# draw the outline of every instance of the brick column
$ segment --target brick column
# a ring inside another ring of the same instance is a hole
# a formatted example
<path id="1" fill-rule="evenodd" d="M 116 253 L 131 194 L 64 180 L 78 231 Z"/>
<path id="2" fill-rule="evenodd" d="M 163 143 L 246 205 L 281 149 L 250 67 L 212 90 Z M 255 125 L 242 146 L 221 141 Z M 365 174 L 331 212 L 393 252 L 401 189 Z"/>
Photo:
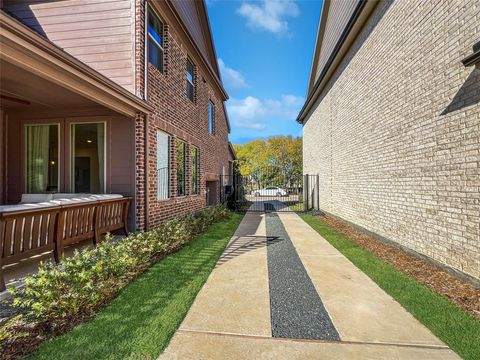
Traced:
<path id="1" fill-rule="evenodd" d="M 145 137 L 146 115 L 142 114 L 137 114 L 135 121 L 135 184 L 136 189 L 135 194 L 135 219 L 136 229 L 141 231 L 145 229 L 146 203 L 145 204 L 146 188 L 145 157 Z"/>

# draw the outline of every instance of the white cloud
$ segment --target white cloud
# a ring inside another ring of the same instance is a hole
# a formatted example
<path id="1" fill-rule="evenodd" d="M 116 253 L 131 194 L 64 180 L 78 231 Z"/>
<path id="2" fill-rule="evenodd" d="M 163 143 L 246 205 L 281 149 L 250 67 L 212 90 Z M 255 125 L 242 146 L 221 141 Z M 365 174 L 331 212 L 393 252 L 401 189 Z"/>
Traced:
<path id="1" fill-rule="evenodd" d="M 269 110 L 272 116 L 275 116 L 284 119 L 295 119 L 297 116 L 300 109 L 304 103 L 304 98 L 300 96 L 293 95 L 287 94 L 289 95 L 282 95 L 280 99 L 276 100 L 268 99 L 265 101 L 265 105 Z"/>
<path id="2" fill-rule="evenodd" d="M 222 75 L 222 79 L 227 89 L 237 89 L 249 87 L 243 75 L 238 71 L 233 69 L 226 66 L 223 60 L 219 57 L 218 62 L 219 66 L 221 75 Z"/>
<path id="3" fill-rule="evenodd" d="M 227 102 L 227 106 L 229 117 L 232 121 L 234 126 L 239 128 L 250 129 L 265 129 L 265 124 L 261 120 L 266 112 L 264 106 L 260 100 L 252 96 L 248 96 L 243 99 L 236 99 L 232 98 Z"/>
<path id="4" fill-rule="evenodd" d="M 251 27 L 266 30 L 276 34 L 284 34 L 288 29 L 288 23 L 285 19 L 285 17 L 295 17 L 299 15 L 299 9 L 296 3 L 292 0 L 263 0 L 260 5 L 247 3 L 244 2 L 237 11 L 239 14 L 247 19 L 247 25 Z"/>
<path id="5" fill-rule="evenodd" d="M 248 96 L 242 99 L 231 98 L 227 103 L 227 107 L 230 119 L 234 127 L 241 129 L 263 130 L 273 126 L 279 120 L 283 120 L 294 121 L 298 113 L 304 102 L 304 97 L 293 95 L 283 95 L 278 99 L 266 99 L 262 100 L 252 96 Z"/>

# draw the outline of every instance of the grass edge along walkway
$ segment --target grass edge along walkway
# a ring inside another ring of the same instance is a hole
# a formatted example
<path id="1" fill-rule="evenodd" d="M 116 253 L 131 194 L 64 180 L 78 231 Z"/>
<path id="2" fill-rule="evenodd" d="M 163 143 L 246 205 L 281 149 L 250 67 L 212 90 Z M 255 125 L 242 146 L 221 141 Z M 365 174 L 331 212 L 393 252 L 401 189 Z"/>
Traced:
<path id="1" fill-rule="evenodd" d="M 103 309 L 91 320 L 77 326 L 68 333 L 45 342 L 39 348 L 29 359 L 96 359 L 140 359 L 145 360 L 156 359 L 168 344 L 175 331 L 180 325 L 199 291 L 213 269 L 219 257 L 240 223 L 242 216 L 233 213 L 231 218 L 211 225 L 207 229 L 179 251 L 156 263 L 137 279 L 128 285 L 108 306 Z"/>
<path id="2" fill-rule="evenodd" d="M 373 280 L 376 284 L 399 303 L 434 334 L 459 355 L 468 360 L 480 359 L 480 343 L 479 339 L 480 329 L 480 322 L 467 312 L 461 309 L 447 298 L 433 291 L 427 287 L 419 283 L 413 278 L 397 270 L 392 266 L 345 236 L 324 223 L 315 216 L 304 213 L 301 218 L 353 263 L 357 267 Z"/>

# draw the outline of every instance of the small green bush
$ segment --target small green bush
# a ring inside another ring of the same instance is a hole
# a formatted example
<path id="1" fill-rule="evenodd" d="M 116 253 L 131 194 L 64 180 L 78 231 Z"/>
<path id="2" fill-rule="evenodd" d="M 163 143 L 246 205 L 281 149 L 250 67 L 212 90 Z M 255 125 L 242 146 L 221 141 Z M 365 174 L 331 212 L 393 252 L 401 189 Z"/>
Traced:
<path id="1" fill-rule="evenodd" d="M 24 280 L 24 286 L 19 289 L 9 289 L 14 297 L 13 302 L 14 306 L 24 309 L 26 316 L 36 320 L 54 322 L 68 319 L 75 316 L 92 313 L 99 305 L 107 301 L 120 291 L 126 284 L 143 271 L 159 257 L 172 252 L 191 240 L 209 225 L 215 222 L 228 218 L 231 214 L 226 208 L 220 206 L 206 208 L 192 215 L 167 221 L 151 231 L 135 233 L 113 242 L 109 235 L 97 247 L 76 251 L 73 256 L 64 258 L 58 265 L 50 261 L 41 264 L 37 274 L 27 276 Z"/>

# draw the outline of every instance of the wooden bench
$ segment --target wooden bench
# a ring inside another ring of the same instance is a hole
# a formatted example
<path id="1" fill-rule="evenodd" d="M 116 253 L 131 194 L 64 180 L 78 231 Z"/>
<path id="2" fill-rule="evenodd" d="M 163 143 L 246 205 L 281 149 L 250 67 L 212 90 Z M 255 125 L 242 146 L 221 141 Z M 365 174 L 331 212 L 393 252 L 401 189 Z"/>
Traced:
<path id="1" fill-rule="evenodd" d="M 58 263 L 63 255 L 64 247 L 76 243 L 86 240 L 92 240 L 95 246 L 104 234 L 117 230 L 123 230 L 126 236 L 128 232 L 127 220 L 129 205 L 131 201 L 130 196 L 112 199 L 75 202 L 70 204 L 44 207 L 0 213 L 0 291 L 6 290 L 3 275 L 3 266 L 13 264 L 39 254 L 51 252 Z"/>

